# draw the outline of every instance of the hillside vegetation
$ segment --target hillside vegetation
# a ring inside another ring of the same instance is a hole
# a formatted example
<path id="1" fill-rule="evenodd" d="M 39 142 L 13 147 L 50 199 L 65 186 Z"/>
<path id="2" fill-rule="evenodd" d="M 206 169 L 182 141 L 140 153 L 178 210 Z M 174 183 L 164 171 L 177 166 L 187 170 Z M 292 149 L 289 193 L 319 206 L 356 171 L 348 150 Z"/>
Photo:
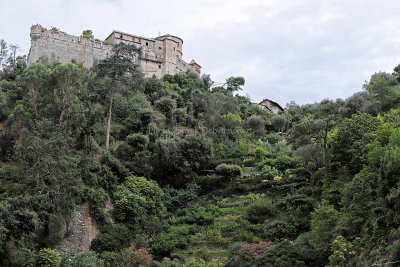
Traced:
<path id="1" fill-rule="evenodd" d="M 273 114 L 237 94 L 246 81 L 241 77 L 228 77 L 224 86 L 214 87 L 209 75 L 193 73 L 166 75 L 161 79 L 145 77 L 132 60 L 141 50 L 122 44 L 114 47 L 115 54 L 89 70 L 75 63 L 51 64 L 44 59 L 27 68 L 25 57 L 9 58 L 0 74 L 0 266 L 201 266 L 347 266 L 368 266 L 375 263 L 400 261 L 400 67 L 396 67 L 393 73 L 375 73 L 364 85 L 364 90 L 346 99 L 328 100 L 300 106 L 291 101 L 281 114 Z M 71 232 L 67 227 L 71 214 L 84 202 L 90 203 L 90 213 L 100 227 L 101 233 L 91 242 L 91 250 L 74 255 L 61 255 L 56 249 Z M 106 212 L 106 201 L 113 203 L 113 214 Z"/>

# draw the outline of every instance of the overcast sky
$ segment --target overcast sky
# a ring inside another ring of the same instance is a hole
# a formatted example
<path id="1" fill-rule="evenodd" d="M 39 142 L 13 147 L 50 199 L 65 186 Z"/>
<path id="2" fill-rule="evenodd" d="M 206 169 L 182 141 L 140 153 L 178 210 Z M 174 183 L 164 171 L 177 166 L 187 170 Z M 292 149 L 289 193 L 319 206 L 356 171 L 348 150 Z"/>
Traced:
<path id="1" fill-rule="evenodd" d="M 392 72 L 393 68 L 400 63 L 400 1 L 345 0 L 341 1 L 317 0 L 148 0 L 25 0 L 18 1 L 0 0 L 2 22 L 0 26 L 0 39 L 4 39 L 9 43 L 21 45 L 21 54 L 28 54 L 30 45 L 29 29 L 31 25 L 38 23 L 47 28 L 54 26 L 70 34 L 79 35 L 86 29 L 92 29 L 96 38 L 105 39 L 114 29 L 142 36 L 153 37 L 167 33 L 179 36 L 184 40 L 183 57 L 188 63 L 193 57 L 203 68 L 203 73 L 209 73 L 215 82 L 223 82 L 229 76 L 243 76 L 247 80 L 243 92 L 255 103 L 267 97 L 283 105 L 294 99 L 299 104 L 310 103 L 324 99 L 346 98 L 356 92 L 362 90 L 362 85 L 375 72 L 381 71 Z"/>

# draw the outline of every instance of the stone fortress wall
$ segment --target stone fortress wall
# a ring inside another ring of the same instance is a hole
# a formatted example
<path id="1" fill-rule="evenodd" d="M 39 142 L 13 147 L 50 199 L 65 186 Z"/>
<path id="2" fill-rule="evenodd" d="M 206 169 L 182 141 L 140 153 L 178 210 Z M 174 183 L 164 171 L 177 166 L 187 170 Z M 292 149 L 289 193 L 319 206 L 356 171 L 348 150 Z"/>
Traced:
<path id="1" fill-rule="evenodd" d="M 31 28 L 31 46 L 28 57 L 28 66 L 37 61 L 42 57 L 46 57 L 52 62 L 56 62 L 65 63 L 74 60 L 78 63 L 82 63 L 84 67 L 89 68 L 93 66 L 95 62 L 106 58 L 112 54 L 112 46 L 121 42 L 132 44 L 142 48 L 142 56 L 140 60 L 140 64 L 143 71 L 148 78 L 154 75 L 159 78 L 167 74 L 174 74 L 193 70 L 200 74 L 202 67 L 193 60 L 189 64 L 182 59 L 182 52 L 183 40 L 178 37 L 170 35 L 165 35 L 154 38 L 148 38 L 125 33 L 118 31 L 114 31 L 107 37 L 105 41 L 98 41 L 88 38 L 70 35 L 60 31 L 48 30 L 39 25 L 33 25 Z"/>

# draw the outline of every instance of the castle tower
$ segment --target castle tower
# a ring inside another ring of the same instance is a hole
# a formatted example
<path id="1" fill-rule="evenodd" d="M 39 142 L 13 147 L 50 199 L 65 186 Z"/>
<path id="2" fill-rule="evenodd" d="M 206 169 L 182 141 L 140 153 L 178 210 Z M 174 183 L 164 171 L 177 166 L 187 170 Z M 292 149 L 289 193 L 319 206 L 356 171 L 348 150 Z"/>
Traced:
<path id="1" fill-rule="evenodd" d="M 189 64 L 199 75 L 201 72 L 201 67 L 193 58 Z"/>
<path id="2" fill-rule="evenodd" d="M 39 24 L 35 24 L 37 25 L 32 25 L 30 29 L 31 45 L 28 56 L 27 62 L 28 66 L 37 61 L 39 58 L 41 54 L 40 52 L 39 41 L 42 36 L 43 27 Z"/>
<path id="3" fill-rule="evenodd" d="M 42 26 L 38 24 L 34 25 L 32 25 L 30 31 L 30 36 L 32 40 L 36 40 L 37 39 L 41 36 L 42 30 Z"/>
<path id="4" fill-rule="evenodd" d="M 180 38 L 175 36 L 169 35 L 162 35 L 164 36 L 157 37 L 156 40 L 159 40 L 163 42 L 164 46 L 164 74 L 174 74 L 180 72 L 180 68 L 179 66 L 182 60 L 182 52 L 183 40 Z"/>

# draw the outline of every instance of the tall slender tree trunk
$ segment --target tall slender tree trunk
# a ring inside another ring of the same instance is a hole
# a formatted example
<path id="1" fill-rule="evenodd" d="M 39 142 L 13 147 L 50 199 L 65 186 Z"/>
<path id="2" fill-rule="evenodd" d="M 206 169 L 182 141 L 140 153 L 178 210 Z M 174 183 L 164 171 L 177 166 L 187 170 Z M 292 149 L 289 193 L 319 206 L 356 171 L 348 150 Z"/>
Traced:
<path id="1" fill-rule="evenodd" d="M 62 124 L 64 120 L 64 117 L 66 112 L 67 106 L 68 97 L 66 96 L 64 96 L 63 99 L 62 104 L 62 108 L 59 119 L 59 125 L 63 125 Z"/>
<path id="2" fill-rule="evenodd" d="M 326 125 L 324 137 L 324 142 L 323 146 L 324 152 L 324 160 L 325 174 L 325 178 L 328 178 L 329 174 L 328 168 L 329 166 L 328 148 L 328 143 L 327 145 L 328 139 L 329 127 L 329 123 L 327 120 Z"/>
<path id="3" fill-rule="evenodd" d="M 314 198 L 315 194 L 315 184 L 314 173 L 311 173 L 310 180 L 310 182 L 312 190 L 312 198 Z"/>
<path id="4" fill-rule="evenodd" d="M 112 83 L 112 87 L 110 93 L 109 108 L 107 114 L 107 118 L 106 135 L 106 151 L 110 150 L 109 149 L 110 130 L 111 126 L 112 108 L 113 101 L 114 87 Z"/>
<path id="5" fill-rule="evenodd" d="M 33 106 L 35 115 L 38 116 L 37 105 L 37 91 L 34 90 L 33 93 Z"/>

